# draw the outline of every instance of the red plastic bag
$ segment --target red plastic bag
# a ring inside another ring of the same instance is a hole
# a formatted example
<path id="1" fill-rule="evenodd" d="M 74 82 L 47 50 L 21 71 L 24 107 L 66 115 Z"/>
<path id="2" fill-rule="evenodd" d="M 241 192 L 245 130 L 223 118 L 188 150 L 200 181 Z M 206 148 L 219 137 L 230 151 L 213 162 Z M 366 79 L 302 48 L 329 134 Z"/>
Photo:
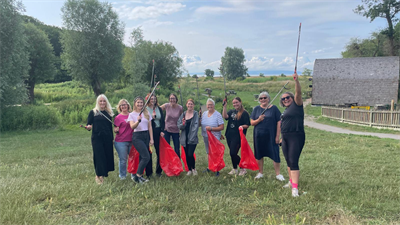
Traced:
<path id="1" fill-rule="evenodd" d="M 182 171 L 183 173 L 183 170 L 182 165 L 178 156 L 174 150 L 167 142 L 164 137 L 160 137 L 160 142 L 159 146 L 160 150 L 160 166 L 167 176 L 179 176 Z"/>
<path id="2" fill-rule="evenodd" d="M 181 158 L 186 172 L 190 171 L 188 169 L 188 167 L 186 159 L 186 154 L 183 146 L 181 146 Z M 195 152 L 193 155 L 195 160 L 196 160 L 196 157 Z"/>
<path id="3" fill-rule="evenodd" d="M 223 159 L 225 147 L 211 132 L 212 131 L 208 131 L 207 130 L 209 151 L 208 156 L 208 167 L 211 171 L 215 172 L 219 171 L 225 167 L 225 164 Z"/>
<path id="4" fill-rule="evenodd" d="M 128 161 L 128 167 L 127 171 L 132 174 L 136 174 L 137 172 L 138 167 L 139 163 L 139 154 L 133 145 L 132 146 L 130 150 Z"/>
<path id="5" fill-rule="evenodd" d="M 243 168 L 253 170 L 259 170 L 259 168 L 256 160 L 252 150 L 251 149 L 243 132 L 243 128 L 239 128 L 239 130 L 241 141 L 241 159 L 239 165 L 240 168 Z"/>

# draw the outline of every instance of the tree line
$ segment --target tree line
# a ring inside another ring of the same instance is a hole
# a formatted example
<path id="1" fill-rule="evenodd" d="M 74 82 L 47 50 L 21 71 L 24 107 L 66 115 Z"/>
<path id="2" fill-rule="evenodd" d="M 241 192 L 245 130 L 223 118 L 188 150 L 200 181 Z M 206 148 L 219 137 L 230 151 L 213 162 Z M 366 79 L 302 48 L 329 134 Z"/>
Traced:
<path id="1" fill-rule="evenodd" d="M 0 35 L 1 61 L 0 68 L 1 74 L 0 81 L 0 103 L 2 107 L 8 105 L 34 102 L 34 89 L 36 84 L 46 82 L 62 82 L 74 79 L 91 87 L 96 96 L 104 92 L 108 82 L 119 82 L 122 86 L 135 85 L 135 89 L 142 92 L 156 80 L 161 82 L 164 88 L 171 89 L 184 72 L 183 61 L 178 51 L 170 42 L 145 40 L 141 28 L 134 29 L 130 36 L 130 46 L 125 46 L 123 42 L 124 32 L 124 25 L 119 19 L 117 14 L 110 3 L 93 0 L 67 0 L 61 9 L 62 13 L 63 28 L 47 25 L 36 19 L 22 14 L 24 7 L 19 0 L 0 0 Z M 228 47 L 222 60 L 221 71 L 230 79 L 245 75 L 248 69 L 244 67 L 244 55 L 241 49 Z M 213 76 L 213 71 L 206 70 L 207 75 Z M 236 64 L 241 65 L 237 68 L 232 69 Z M 237 58 L 234 54 L 239 54 L 239 62 Z"/>

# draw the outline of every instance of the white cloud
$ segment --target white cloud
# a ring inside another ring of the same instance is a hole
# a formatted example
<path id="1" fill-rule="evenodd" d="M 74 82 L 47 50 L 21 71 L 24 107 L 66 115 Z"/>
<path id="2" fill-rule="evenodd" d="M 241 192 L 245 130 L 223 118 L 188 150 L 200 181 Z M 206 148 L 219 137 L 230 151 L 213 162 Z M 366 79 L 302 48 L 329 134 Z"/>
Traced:
<path id="1" fill-rule="evenodd" d="M 122 17 L 120 18 L 125 18 L 131 20 L 145 19 L 156 18 L 164 15 L 168 15 L 181 11 L 187 6 L 180 3 L 170 3 L 156 2 L 152 4 L 154 5 L 148 6 L 144 6 L 130 7 L 126 5 L 124 5 L 115 8 L 116 12 Z"/>
<path id="2" fill-rule="evenodd" d="M 174 23 L 170 21 L 163 21 L 153 20 L 149 20 L 144 22 L 139 26 L 142 26 L 144 28 L 155 27 L 167 25 L 171 25 Z"/>

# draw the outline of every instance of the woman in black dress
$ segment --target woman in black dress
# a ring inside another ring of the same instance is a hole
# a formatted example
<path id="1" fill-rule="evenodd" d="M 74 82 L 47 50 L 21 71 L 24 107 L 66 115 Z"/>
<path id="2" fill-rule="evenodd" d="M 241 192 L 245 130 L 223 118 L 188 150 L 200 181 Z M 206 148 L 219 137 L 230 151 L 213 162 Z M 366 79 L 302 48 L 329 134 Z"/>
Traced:
<path id="1" fill-rule="evenodd" d="M 102 184 L 104 180 L 104 177 L 107 177 L 109 171 L 114 171 L 113 139 L 113 130 L 111 121 L 114 114 L 112 110 L 111 106 L 107 98 L 104 94 L 98 96 L 96 103 L 96 107 L 90 111 L 87 122 L 87 126 L 85 128 L 89 131 L 93 129 L 91 139 L 93 151 L 93 158 L 96 176 L 95 179 L 97 184 Z"/>
<path id="2" fill-rule="evenodd" d="M 260 105 L 255 107 L 251 115 L 251 125 L 254 126 L 254 136 L 253 134 L 255 155 L 259 168 L 259 172 L 255 178 L 258 179 L 263 177 L 263 157 L 267 157 L 272 158 L 277 180 L 284 181 L 284 177 L 280 173 L 280 163 L 279 148 L 280 124 L 280 117 L 281 113 L 277 107 L 273 105 L 269 105 L 270 99 L 270 95 L 266 92 L 262 92 L 259 96 Z M 266 109 L 267 109 L 264 114 L 260 114 Z"/>

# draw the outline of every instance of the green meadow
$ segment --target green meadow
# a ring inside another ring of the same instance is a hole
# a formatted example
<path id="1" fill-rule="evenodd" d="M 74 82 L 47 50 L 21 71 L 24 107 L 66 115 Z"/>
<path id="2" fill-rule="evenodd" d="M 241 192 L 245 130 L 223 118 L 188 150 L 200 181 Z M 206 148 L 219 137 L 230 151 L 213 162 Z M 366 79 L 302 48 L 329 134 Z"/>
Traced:
<path id="1" fill-rule="evenodd" d="M 0 224 L 400 224 L 400 218 L 400 167 L 399 140 L 383 139 L 374 137 L 338 134 L 306 128 L 306 144 L 300 159 L 301 174 L 299 188 L 301 196 L 293 199 L 290 191 L 281 187 L 286 183 L 276 180 L 271 159 L 265 159 L 263 179 L 255 180 L 256 171 L 250 171 L 243 177 L 227 175 L 232 166 L 227 145 L 224 158 L 226 165 L 218 178 L 212 173 L 201 173 L 208 166 L 203 142 L 196 148 L 198 176 L 188 176 L 184 173 L 177 177 L 155 177 L 143 185 L 138 185 L 129 179 L 120 181 L 118 177 L 118 155 L 114 154 L 115 168 L 100 186 L 96 184 L 90 139 L 91 133 L 77 126 L 85 122 L 88 112 L 93 108 L 95 99 L 87 88 L 73 82 L 40 85 L 37 89 L 39 94 L 36 106 L 11 108 L 2 113 L 0 147 Z M 263 90 L 269 91 L 272 99 L 286 81 L 271 81 L 266 77 L 264 83 L 238 82 L 227 83 L 227 89 L 234 89 L 248 106 L 258 105 L 253 96 Z M 223 81 L 216 78 L 214 82 L 199 80 L 200 93 L 204 94 L 204 88 L 212 88 L 214 99 L 223 97 Z M 133 99 L 130 88 L 110 88 L 106 94 L 114 106 L 120 98 Z M 185 96 L 197 99 L 194 88 L 196 84 L 193 78 L 180 86 L 189 90 Z M 285 161 L 281 153 L 281 174 L 288 178 Z M 319 118 L 318 108 L 306 108 L 309 115 Z M 159 89 L 161 102 L 166 102 L 166 93 Z M 253 139 L 251 127 L 247 137 L 251 147 Z M 203 105 L 207 97 L 202 95 L 200 101 Z M 40 106 L 44 103 L 52 103 L 48 106 Z M 218 111 L 221 103 L 217 100 Z"/>

